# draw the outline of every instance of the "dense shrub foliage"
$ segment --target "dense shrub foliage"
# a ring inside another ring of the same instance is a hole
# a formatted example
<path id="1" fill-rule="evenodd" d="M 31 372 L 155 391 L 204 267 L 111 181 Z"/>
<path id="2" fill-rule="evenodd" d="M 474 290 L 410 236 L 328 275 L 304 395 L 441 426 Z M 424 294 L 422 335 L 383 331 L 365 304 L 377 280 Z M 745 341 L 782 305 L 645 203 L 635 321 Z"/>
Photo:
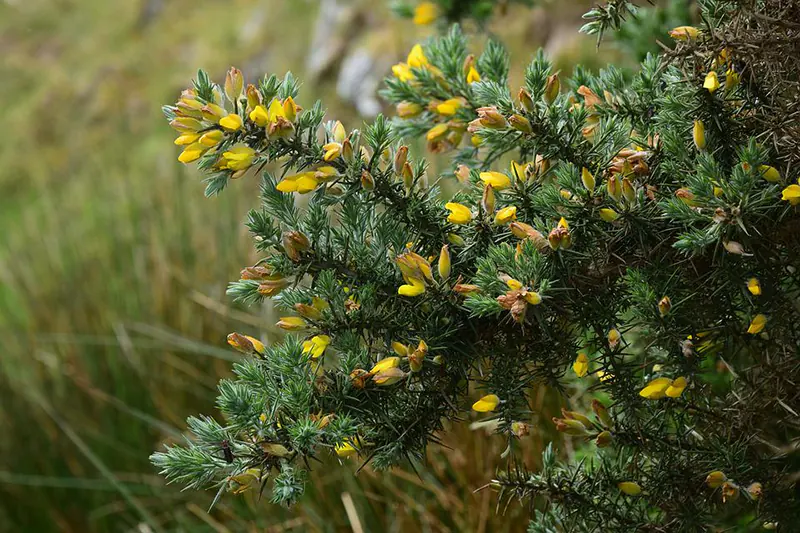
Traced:
<path id="1" fill-rule="evenodd" d="M 674 28 L 669 49 L 647 57 L 633 74 L 610 66 L 596 75 L 578 67 L 571 77 L 555 71 L 541 52 L 528 64 L 522 87 L 509 87 L 509 55 L 497 40 L 473 54 L 459 27 L 414 48 L 386 81 L 383 97 L 397 107 L 395 119 L 380 118 L 358 130 L 325 119 L 321 104 L 302 101 L 295 78 L 269 76 L 251 85 L 233 68 L 221 88 L 203 73 L 165 113 L 178 134 L 182 162 L 196 162 L 207 178 L 207 194 L 216 194 L 238 177 L 262 179 L 260 204 L 246 221 L 263 259 L 244 269 L 228 294 L 249 305 L 271 297 L 286 314 L 277 325 L 291 332 L 283 343 L 266 347 L 253 337 L 232 333 L 228 343 L 249 355 L 219 387 L 218 405 L 224 419 L 189 418 L 190 440 L 151 457 L 168 478 L 193 488 L 214 487 L 224 491 L 267 490 L 274 503 L 293 503 L 302 493 L 309 460 L 333 453 L 387 468 L 420 458 L 447 422 L 472 410 L 497 423 L 497 433 L 508 440 L 507 468 L 488 481 L 501 500 L 518 499 L 532 504 L 531 531 L 706 531 L 710 528 L 791 528 L 800 511 L 796 495 L 799 394 L 800 261 L 796 140 L 797 73 L 793 66 L 800 41 L 800 6 L 788 1 L 735 2 L 701 1 L 697 25 Z M 560 461 L 557 442 L 546 450 L 541 470 L 529 471 L 516 454 L 533 428 L 530 396 L 542 385 L 571 397 L 571 406 L 550 422 L 581 451 L 579 461 Z M 590 11 L 584 31 L 600 35 L 616 29 L 636 11 L 629 2 L 615 1 Z M 438 176 L 403 143 L 417 137 L 452 162 L 451 171 Z M 280 166 L 276 173 L 263 171 L 270 162 Z"/>

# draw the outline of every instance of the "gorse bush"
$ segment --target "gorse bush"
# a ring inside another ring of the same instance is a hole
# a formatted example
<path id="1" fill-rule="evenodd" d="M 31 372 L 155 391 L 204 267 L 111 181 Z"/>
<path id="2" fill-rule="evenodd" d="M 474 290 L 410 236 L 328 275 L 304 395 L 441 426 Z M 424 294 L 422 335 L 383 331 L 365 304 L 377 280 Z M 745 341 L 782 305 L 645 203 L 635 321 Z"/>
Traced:
<path id="1" fill-rule="evenodd" d="M 184 148 L 179 160 L 197 162 L 213 195 L 241 176 L 261 176 L 261 206 L 249 213 L 247 224 L 263 257 L 229 286 L 230 296 L 249 305 L 271 297 L 286 314 L 277 325 L 293 333 L 281 344 L 266 347 L 253 337 L 232 333 L 228 343 L 250 356 L 233 366 L 236 377 L 220 382 L 218 406 L 225 419 L 189 418 L 192 439 L 151 456 L 166 478 L 196 488 L 267 491 L 272 502 L 291 504 L 304 492 L 305 470 L 321 455 L 356 456 L 379 470 L 420 460 L 445 423 L 474 411 L 508 441 L 507 467 L 487 482 L 502 502 L 524 500 L 533 512 L 530 531 L 706 531 L 710 528 L 794 528 L 800 509 L 796 494 L 799 428 L 800 258 L 797 169 L 797 72 L 792 63 L 800 51 L 800 4 L 782 1 L 741 2 L 701 1 L 699 25 L 674 28 L 674 44 L 659 56 L 649 55 L 634 74 L 610 66 L 596 75 L 578 67 L 570 78 L 555 71 L 541 52 L 528 64 L 522 88 L 509 88 L 509 57 L 500 42 L 491 41 L 475 56 L 457 25 L 444 36 L 416 46 L 386 81 L 383 96 L 397 108 L 395 120 L 379 117 L 359 131 L 325 119 L 321 104 L 302 103 L 298 82 L 289 74 L 245 86 L 241 72 L 232 68 L 222 89 L 202 73 L 166 113 Z M 541 470 L 531 471 L 517 458 L 536 417 L 529 398 L 542 385 L 571 398 L 571 406 L 551 422 L 578 450 L 575 461 L 564 460 L 556 442 L 545 450 Z M 590 11 L 584 31 L 598 35 L 616 29 L 635 12 L 633 5 L 620 0 Z M 433 176 L 424 158 L 411 155 L 403 140 L 418 137 L 452 162 L 452 172 Z M 272 161 L 281 165 L 279 174 L 262 171 Z M 762 51 L 751 46 L 759 37 L 770 42 Z M 442 182 L 456 194 L 442 199 Z"/>

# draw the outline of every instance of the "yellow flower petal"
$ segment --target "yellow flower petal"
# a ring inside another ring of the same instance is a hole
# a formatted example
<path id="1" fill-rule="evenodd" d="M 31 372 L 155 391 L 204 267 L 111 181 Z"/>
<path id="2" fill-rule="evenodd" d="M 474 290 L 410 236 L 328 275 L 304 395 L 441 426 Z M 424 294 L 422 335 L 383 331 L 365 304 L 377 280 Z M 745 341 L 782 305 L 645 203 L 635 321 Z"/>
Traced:
<path id="1" fill-rule="evenodd" d="M 237 114 L 230 114 L 220 119 L 219 124 L 227 130 L 232 131 L 237 131 L 242 127 L 243 123 L 242 118 Z"/>
<path id="2" fill-rule="evenodd" d="M 587 374 L 589 366 L 589 361 L 588 356 L 582 352 L 578 354 L 578 355 L 575 361 L 572 366 L 573 370 L 578 377 L 583 377 Z"/>
<path id="3" fill-rule="evenodd" d="M 756 278 L 751 278 L 747 283 L 748 290 L 753 296 L 757 296 L 761 295 L 761 288 L 759 280 Z"/>
<path id="4" fill-rule="evenodd" d="M 791 184 L 785 188 L 782 192 L 782 200 L 789 201 L 793 205 L 797 205 L 800 201 L 800 185 L 795 184 Z"/>
<path id="5" fill-rule="evenodd" d="M 409 283 L 402 285 L 398 288 L 398 294 L 404 296 L 411 297 L 415 297 L 420 295 L 425 292 L 425 286 L 422 280 L 415 278 L 408 278 Z"/>
<path id="6" fill-rule="evenodd" d="M 516 219 L 516 215 L 517 209 L 515 206 L 510 206 L 504 208 L 500 210 L 495 214 L 494 221 L 495 225 L 504 225 Z"/>
<path id="7" fill-rule="evenodd" d="M 500 400 L 498 396 L 493 394 L 489 394 L 484 396 L 477 401 L 472 405 L 472 410 L 479 412 L 490 412 L 495 410 L 499 404 Z"/>
<path id="8" fill-rule="evenodd" d="M 754 317 L 749 326 L 747 333 L 752 334 L 757 334 L 764 330 L 767 321 L 767 317 L 763 314 L 759 314 Z"/>
<path id="9" fill-rule="evenodd" d="M 462 204 L 453 202 L 450 202 L 444 205 L 451 213 L 448 217 L 448 221 L 454 224 L 466 224 L 472 220 L 472 213 L 468 207 Z"/>
<path id="10" fill-rule="evenodd" d="M 664 391 L 666 395 L 671 398 L 676 398 L 680 396 L 688 385 L 687 380 L 683 377 L 679 377 L 672 381 L 672 382 L 668 388 Z"/>
<path id="11" fill-rule="evenodd" d="M 413 21 L 415 25 L 429 25 L 435 21 L 439 14 L 438 6 L 432 2 L 422 2 L 415 7 Z"/>
<path id="12" fill-rule="evenodd" d="M 511 185 L 511 179 L 505 174 L 494 171 L 480 172 L 480 179 L 487 185 L 491 185 L 494 190 L 501 190 L 507 188 Z"/>
<path id="13" fill-rule="evenodd" d="M 703 87 L 713 94 L 717 90 L 719 89 L 720 85 L 716 71 L 711 71 L 707 73 L 705 78 Z"/>
<path id="14" fill-rule="evenodd" d="M 639 393 L 640 396 L 652 400 L 662 399 L 666 394 L 666 390 L 672 385 L 672 380 L 668 378 L 656 378 L 648 383 Z"/>
<path id="15" fill-rule="evenodd" d="M 379 361 L 374 365 L 370 371 L 370 373 L 376 373 L 384 371 L 391 368 L 395 368 L 399 366 L 400 362 L 400 357 L 395 356 L 391 356 L 383 359 Z"/>
<path id="16" fill-rule="evenodd" d="M 618 488 L 625 494 L 631 496 L 635 496 L 639 495 L 642 491 L 641 486 L 634 482 L 618 482 Z"/>

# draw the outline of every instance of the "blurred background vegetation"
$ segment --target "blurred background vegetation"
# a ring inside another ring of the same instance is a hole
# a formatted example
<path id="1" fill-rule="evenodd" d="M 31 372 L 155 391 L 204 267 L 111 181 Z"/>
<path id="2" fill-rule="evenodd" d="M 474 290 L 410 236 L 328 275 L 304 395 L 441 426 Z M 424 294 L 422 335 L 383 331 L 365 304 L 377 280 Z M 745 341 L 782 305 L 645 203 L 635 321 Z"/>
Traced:
<path id="1" fill-rule="evenodd" d="M 270 308 L 235 309 L 225 295 L 225 284 L 256 259 L 242 222 L 257 193 L 257 180 L 236 181 L 222 196 L 204 200 L 198 174 L 177 162 L 174 135 L 161 116 L 160 105 L 173 102 L 200 66 L 220 81 L 231 64 L 244 70 L 248 80 L 290 69 L 305 81 L 299 104 L 309 107 L 317 97 L 350 129 L 385 107 L 375 95 L 380 80 L 414 43 L 434 31 L 390 16 L 388 8 L 377 0 L 0 0 L 0 124 L 0 339 L 0 531 L 104 532 L 109 531 L 524 531 L 528 510 L 517 507 L 496 509 L 497 496 L 481 487 L 501 465 L 502 442 L 464 420 L 416 468 L 375 474 L 368 466 L 354 476 L 357 465 L 318 467 L 302 504 L 286 510 L 251 497 L 224 496 L 211 515 L 205 514 L 214 493 L 196 494 L 165 485 L 148 461 L 149 453 L 167 441 L 180 439 L 187 415 L 214 411 L 215 385 L 239 355 L 225 347 L 225 334 L 236 329 L 272 341 L 278 338 Z M 578 62 L 597 70 L 609 61 L 633 64 L 654 41 L 635 32 L 630 47 L 602 46 L 576 33 L 589 1 L 574 0 L 503 10 L 488 29 L 513 51 L 512 83 L 519 83 L 527 63 L 541 45 L 565 72 Z M 549 420 L 559 407 L 559 398 L 542 390 L 536 408 L 542 423 L 524 445 L 529 464 L 534 467 L 543 447 L 553 436 Z M 674 10 L 653 18 L 654 33 L 666 29 L 681 12 Z"/>

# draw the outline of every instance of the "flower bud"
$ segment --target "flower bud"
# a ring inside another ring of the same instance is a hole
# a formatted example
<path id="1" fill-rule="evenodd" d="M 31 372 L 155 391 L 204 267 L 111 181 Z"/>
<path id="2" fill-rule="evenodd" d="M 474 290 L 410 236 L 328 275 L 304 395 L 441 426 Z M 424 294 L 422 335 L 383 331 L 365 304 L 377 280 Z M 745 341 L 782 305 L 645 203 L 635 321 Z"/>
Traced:
<path id="1" fill-rule="evenodd" d="M 354 152 L 352 144 L 349 137 L 342 142 L 341 147 L 341 155 L 344 160 L 348 163 L 352 163 L 354 159 Z"/>
<path id="2" fill-rule="evenodd" d="M 459 164 L 454 174 L 458 180 L 462 184 L 467 184 L 470 174 L 470 168 L 463 164 Z"/>
<path id="3" fill-rule="evenodd" d="M 610 429 L 613 428 L 613 421 L 606 407 L 598 400 L 594 399 L 592 402 L 592 409 L 595 414 L 598 418 L 603 426 Z"/>
<path id="4" fill-rule="evenodd" d="M 396 151 L 393 163 L 393 169 L 395 174 L 399 176 L 402 175 L 403 168 L 407 161 L 408 151 L 408 146 L 402 145 Z"/>
<path id="5" fill-rule="evenodd" d="M 543 96 L 544 100 L 547 104 L 552 104 L 557 97 L 560 91 L 560 81 L 557 73 L 548 77 L 546 82 Z"/>
<path id="6" fill-rule="evenodd" d="M 721 487 L 722 497 L 723 503 L 727 503 L 728 501 L 732 501 L 738 499 L 740 492 L 739 486 L 731 481 L 725 481 Z"/>
<path id="7" fill-rule="evenodd" d="M 482 197 L 481 204 L 483 211 L 487 214 L 494 213 L 495 209 L 495 196 L 494 191 L 492 186 L 486 183 L 483 193 Z"/>
<path id="8" fill-rule="evenodd" d="M 642 490 L 639 484 L 632 482 L 627 481 L 618 483 L 618 488 L 625 494 L 631 496 L 636 496 L 641 494 Z"/>
<path id="9" fill-rule="evenodd" d="M 524 133 L 532 134 L 532 129 L 530 121 L 526 118 L 519 114 L 515 114 L 510 117 L 508 121 L 511 126 L 515 129 Z"/>
<path id="10" fill-rule="evenodd" d="M 622 193 L 624 197 L 628 203 L 634 203 L 636 196 L 636 192 L 634 187 L 631 181 L 625 176 L 622 180 Z"/>
<path id="11" fill-rule="evenodd" d="M 760 499 L 763 493 L 763 485 L 759 482 L 752 482 L 746 489 L 746 491 L 752 500 L 756 500 L 756 501 Z"/>
<path id="12" fill-rule="evenodd" d="M 363 169 L 361 175 L 361 185 L 364 190 L 368 191 L 372 191 L 375 187 L 375 183 L 374 179 L 370 173 L 365 169 Z"/>
<path id="13" fill-rule="evenodd" d="M 265 280 L 260 282 L 258 290 L 259 294 L 264 296 L 271 297 L 277 295 L 284 288 L 290 283 L 284 278 L 274 280 Z"/>
<path id="14" fill-rule="evenodd" d="M 561 419 L 554 416 L 552 419 L 556 426 L 557 431 L 570 435 L 577 436 L 586 436 L 589 434 L 585 426 L 580 421 L 572 419 Z"/>
<path id="15" fill-rule="evenodd" d="M 495 106 L 490 106 L 486 107 L 477 108 L 478 120 L 482 126 L 493 129 L 503 129 L 507 126 L 507 122 L 505 118 L 498 110 Z"/>
<path id="16" fill-rule="evenodd" d="M 314 320 L 318 320 L 321 318 L 322 314 L 321 310 L 311 305 L 300 303 L 294 304 L 294 308 L 302 317 Z"/>
<path id="17" fill-rule="evenodd" d="M 246 354 L 252 354 L 256 353 L 264 355 L 265 351 L 265 346 L 256 338 L 234 332 L 227 336 L 227 343 L 239 351 Z"/>
<path id="18" fill-rule="evenodd" d="M 705 128 L 703 122 L 700 120 L 695 120 L 693 127 L 693 139 L 694 143 L 698 150 L 704 150 L 706 146 Z"/>
<path id="19" fill-rule="evenodd" d="M 410 191 L 413 187 L 414 181 L 413 171 L 410 162 L 406 161 L 403 166 L 402 173 L 402 177 L 405 188 Z"/>
<path id="20" fill-rule="evenodd" d="M 516 421 L 511 423 L 511 433 L 518 438 L 522 438 L 530 434 L 530 426 L 526 422 Z"/>
<path id="21" fill-rule="evenodd" d="M 613 439 L 611 432 L 607 431 L 603 431 L 596 436 L 595 443 L 598 448 L 602 448 L 606 447 L 610 445 Z"/>
<path id="22" fill-rule="evenodd" d="M 591 172 L 587 168 L 583 167 L 581 173 L 581 180 L 584 186 L 589 192 L 593 192 L 595 185 L 595 179 Z"/>
<path id="23" fill-rule="evenodd" d="M 247 108 L 246 110 L 248 114 L 261 104 L 261 96 L 259 92 L 256 87 L 252 84 L 248 84 L 245 90 L 247 101 Z"/>
<path id="24" fill-rule="evenodd" d="M 603 221 L 611 223 L 615 221 L 621 216 L 614 209 L 608 208 L 603 208 L 599 210 L 600 217 Z"/>
<path id="25" fill-rule="evenodd" d="M 292 231 L 288 232 L 283 232 L 282 239 L 284 250 L 292 261 L 297 262 L 300 258 L 300 254 L 310 248 L 310 243 L 307 237 L 299 231 Z"/>
<path id="26" fill-rule="evenodd" d="M 396 107 L 397 115 L 401 118 L 412 118 L 417 116 L 423 111 L 422 106 L 416 103 L 408 102 L 400 102 Z"/>
<path id="27" fill-rule="evenodd" d="M 721 471 L 714 471 L 707 475 L 705 480 L 706 484 L 711 488 L 719 488 L 727 480 L 727 476 Z"/>
<path id="28" fill-rule="evenodd" d="M 667 315 L 671 309 L 672 306 L 670 298 L 668 296 L 664 296 L 657 304 L 660 315 L 663 317 Z"/>
<path id="29" fill-rule="evenodd" d="M 225 94 L 232 103 L 236 103 L 241 96 L 244 84 L 242 72 L 234 67 L 231 67 L 226 76 L 225 84 L 224 86 Z"/>
<path id="30" fill-rule="evenodd" d="M 440 278 L 444 279 L 448 278 L 451 272 L 451 258 L 448 245 L 443 245 L 441 249 L 438 264 L 438 271 Z"/>
<path id="31" fill-rule="evenodd" d="M 530 94 L 526 88 L 522 87 L 519 91 L 518 96 L 519 101 L 523 109 L 529 112 L 534 110 L 535 105 Z"/>
<path id="32" fill-rule="evenodd" d="M 759 280 L 756 278 L 752 278 L 748 280 L 747 285 L 748 290 L 753 296 L 757 296 L 761 295 L 761 288 Z"/>
<path id="33" fill-rule="evenodd" d="M 618 203 L 621 201 L 622 195 L 622 185 L 621 180 L 616 174 L 612 174 L 607 181 L 607 189 L 608 195 Z"/>
<path id="34" fill-rule="evenodd" d="M 276 324 L 279 328 L 284 329 L 288 331 L 296 331 L 300 330 L 305 329 L 307 325 L 304 319 L 301 317 L 289 316 L 291 317 L 280 317 L 280 320 Z"/>

